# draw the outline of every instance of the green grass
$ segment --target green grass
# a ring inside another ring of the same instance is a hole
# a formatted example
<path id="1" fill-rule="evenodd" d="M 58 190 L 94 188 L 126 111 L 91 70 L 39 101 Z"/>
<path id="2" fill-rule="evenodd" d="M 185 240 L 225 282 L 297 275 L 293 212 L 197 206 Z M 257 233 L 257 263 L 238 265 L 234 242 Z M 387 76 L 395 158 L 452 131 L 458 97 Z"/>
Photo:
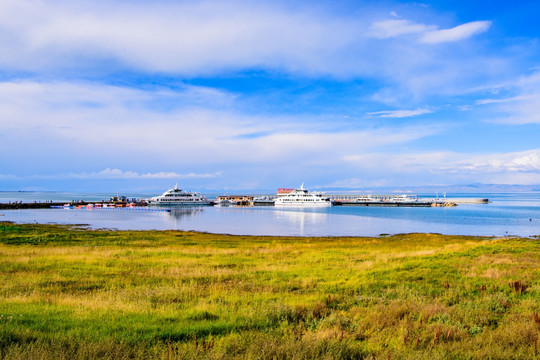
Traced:
<path id="1" fill-rule="evenodd" d="M 173 231 L 92 231 L 83 228 L 49 225 L 0 223 L 0 359 L 93 359 L 97 358 L 154 359 L 311 359 L 315 358 L 338 359 L 448 359 L 537 359 L 540 331 L 540 239 L 466 237 L 429 234 L 405 234 L 375 238 L 312 238 L 235 236 Z"/>

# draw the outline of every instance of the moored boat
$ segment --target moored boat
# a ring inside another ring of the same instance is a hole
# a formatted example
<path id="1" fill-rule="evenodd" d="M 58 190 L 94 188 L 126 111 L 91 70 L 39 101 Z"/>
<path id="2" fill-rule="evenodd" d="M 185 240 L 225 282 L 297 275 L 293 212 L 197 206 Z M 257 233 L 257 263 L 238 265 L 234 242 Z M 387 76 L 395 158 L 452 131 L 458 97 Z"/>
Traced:
<path id="1" fill-rule="evenodd" d="M 161 206 L 176 205 L 209 205 L 210 203 L 205 197 L 198 193 L 194 192 L 183 191 L 182 189 L 179 189 L 177 183 L 174 188 L 168 190 L 159 196 L 153 197 L 147 200 L 148 205 L 157 205 Z"/>
<path id="2" fill-rule="evenodd" d="M 303 184 L 298 188 L 293 190 L 285 194 L 279 194 L 274 203 L 275 206 L 300 207 L 327 207 L 332 205 L 331 200 L 324 193 L 320 192 L 311 192 L 304 188 Z"/>
<path id="3" fill-rule="evenodd" d="M 256 206 L 273 206 L 275 202 L 275 199 L 269 196 L 261 196 L 259 197 L 255 197 L 253 201 L 253 205 Z"/>
<path id="4" fill-rule="evenodd" d="M 215 206 L 222 206 L 220 207 L 236 205 L 236 203 L 229 199 L 219 199 L 215 202 Z"/>

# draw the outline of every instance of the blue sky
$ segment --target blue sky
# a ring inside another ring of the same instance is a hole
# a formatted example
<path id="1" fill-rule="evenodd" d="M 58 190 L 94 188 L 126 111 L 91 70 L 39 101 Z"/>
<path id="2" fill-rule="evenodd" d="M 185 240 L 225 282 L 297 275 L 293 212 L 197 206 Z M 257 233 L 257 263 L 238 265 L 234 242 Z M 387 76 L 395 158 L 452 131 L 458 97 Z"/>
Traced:
<path id="1" fill-rule="evenodd" d="M 540 185 L 540 26 L 537 20 L 540 3 L 525 1 L 447 1 L 415 2 L 393 1 L 54 1 L 0 0 L 0 190 L 152 191 L 165 189 L 177 182 L 189 190 L 264 190 L 304 183 L 310 188 L 358 188 L 434 186 L 475 183 Z"/>

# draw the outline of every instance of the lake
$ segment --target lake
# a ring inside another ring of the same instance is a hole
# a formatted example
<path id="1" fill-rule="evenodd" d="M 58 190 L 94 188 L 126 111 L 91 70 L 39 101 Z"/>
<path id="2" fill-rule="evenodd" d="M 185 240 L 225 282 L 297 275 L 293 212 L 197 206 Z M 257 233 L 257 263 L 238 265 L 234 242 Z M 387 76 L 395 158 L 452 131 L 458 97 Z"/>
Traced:
<path id="1" fill-rule="evenodd" d="M 172 208 L 171 212 L 157 212 L 122 209 L 72 210 L 56 209 L 21 210 L 2 210 L 0 220 L 27 223 L 85 224 L 92 228 L 104 228 L 124 230 L 186 230 L 243 235 L 325 236 L 376 236 L 382 234 L 408 233 L 415 232 L 466 235 L 497 236 L 513 235 L 524 236 L 540 235 L 540 193 L 508 193 L 490 194 L 450 194 L 447 199 L 469 197 L 490 199 L 490 204 L 460 204 L 456 207 L 386 207 L 336 206 L 325 208 L 288 209 L 269 207 L 215 207 L 209 206 Z M 17 201 L 67 201 L 78 199 L 94 201 L 107 199 L 115 194 L 95 194 L 42 192 L 0 192 L 0 202 Z M 128 197 L 139 197 L 141 194 L 128 194 Z"/>

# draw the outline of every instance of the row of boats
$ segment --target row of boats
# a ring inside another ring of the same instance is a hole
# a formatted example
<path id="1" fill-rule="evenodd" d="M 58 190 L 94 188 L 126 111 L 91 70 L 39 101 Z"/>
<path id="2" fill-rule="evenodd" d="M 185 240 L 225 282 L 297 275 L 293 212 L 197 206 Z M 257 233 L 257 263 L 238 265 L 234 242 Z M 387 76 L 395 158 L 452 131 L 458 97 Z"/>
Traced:
<path id="1" fill-rule="evenodd" d="M 254 198 L 254 204 L 262 205 L 287 206 L 327 207 L 332 205 L 331 199 L 322 192 L 311 192 L 304 188 L 303 184 L 298 188 L 292 189 L 285 193 L 278 193 L 274 199 L 269 197 Z M 208 205 L 212 202 L 199 193 L 194 192 L 184 191 L 177 186 L 168 190 L 161 195 L 145 200 L 150 205 Z M 229 199 L 218 199 L 214 204 L 223 206 L 235 204 Z"/>

